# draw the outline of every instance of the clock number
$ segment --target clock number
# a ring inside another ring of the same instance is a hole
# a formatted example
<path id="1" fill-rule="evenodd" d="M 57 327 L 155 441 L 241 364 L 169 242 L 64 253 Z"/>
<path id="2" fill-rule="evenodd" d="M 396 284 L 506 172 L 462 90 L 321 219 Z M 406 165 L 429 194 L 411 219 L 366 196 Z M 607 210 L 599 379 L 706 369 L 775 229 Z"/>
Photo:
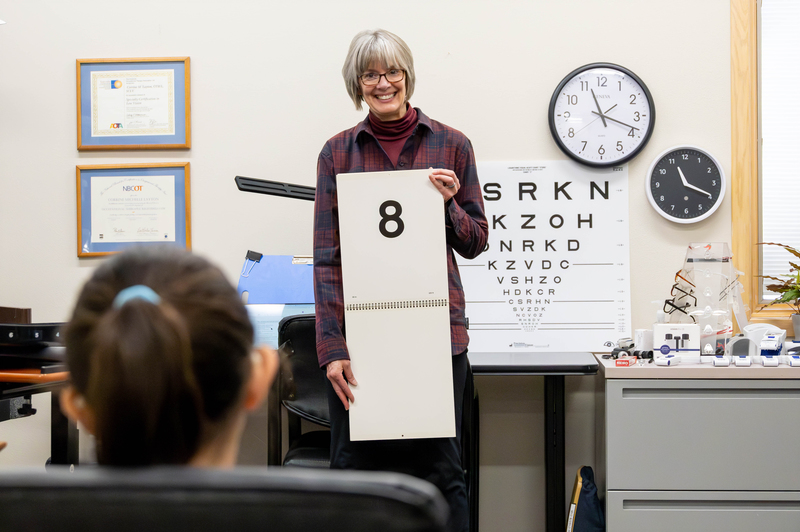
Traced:
<path id="1" fill-rule="evenodd" d="M 662 175 L 665 175 L 666 173 L 666 169 L 659 169 L 659 173 Z"/>
<path id="2" fill-rule="evenodd" d="M 707 173 L 711 173 L 711 167 L 708 167 L 707 169 Z"/>
<path id="3" fill-rule="evenodd" d="M 605 154 L 605 150 L 603 146 L 604 145 L 600 145 L 599 149 L 598 150 L 598 154 L 603 155 Z"/>
<path id="4" fill-rule="evenodd" d="M 665 198 L 664 197 L 662 194 L 660 197 L 660 201 L 661 201 L 663 202 Z"/>
<path id="5" fill-rule="evenodd" d="M 630 104 L 635 106 L 636 96 L 633 94 L 630 95 L 631 99 Z"/>
<path id="6" fill-rule="evenodd" d="M 569 119 L 571 115 L 568 111 L 566 111 L 563 113 L 563 117 L 566 119 Z"/>
<path id="7" fill-rule="evenodd" d="M 387 200 L 380 205 L 379 210 L 381 217 L 381 221 L 379 225 L 379 230 L 381 234 L 387 238 L 394 238 L 400 236 L 404 230 L 404 223 L 400 217 L 402 210 L 400 203 L 394 200 Z M 387 230 L 386 226 L 389 221 L 395 222 L 396 228 L 392 231 Z M 394 213 L 390 215 L 386 212 L 389 207 L 394 208 Z"/>
<path id="8" fill-rule="evenodd" d="M 571 138 L 573 138 L 575 136 L 574 133 L 574 129 L 572 128 L 570 128 L 568 132 L 568 136 Z"/>
<path id="9" fill-rule="evenodd" d="M 712 180 L 712 186 L 716 186 L 717 185 L 717 181 L 716 180 Z"/>
<path id="10" fill-rule="evenodd" d="M 634 112 L 634 121 L 639 122 L 640 120 L 640 113 L 638 112 Z"/>
<path id="11" fill-rule="evenodd" d="M 698 163 L 701 163 L 701 158 L 698 157 Z"/>
<path id="12" fill-rule="evenodd" d="M 674 210 L 675 206 L 673 205 L 671 205 L 671 210 L 675 211 Z"/>
<path id="13" fill-rule="evenodd" d="M 683 154 L 682 157 L 683 160 L 688 160 L 688 154 Z"/>
<path id="14" fill-rule="evenodd" d="M 660 188 L 660 182 L 655 182 L 655 188 Z"/>
<path id="15" fill-rule="evenodd" d="M 577 105 L 578 101 L 578 96 L 576 95 L 565 95 L 567 99 L 568 104 L 571 105 Z"/>
<path id="16" fill-rule="evenodd" d="M 587 142 L 588 141 L 582 141 L 583 145 L 582 149 L 581 147 L 581 152 L 586 148 Z"/>
<path id="17" fill-rule="evenodd" d="M 623 150 L 623 146 L 621 142 L 622 141 L 618 141 L 616 145 L 616 149 L 617 151 L 621 151 Z"/>
<path id="18" fill-rule="evenodd" d="M 689 213 L 689 209 L 687 208 L 686 207 L 684 213 L 687 214 Z"/>
<path id="19" fill-rule="evenodd" d="M 675 159 L 671 158 L 669 159 L 668 160 L 669 164 L 673 164 L 674 166 L 675 162 Z"/>
<path id="20" fill-rule="evenodd" d="M 702 204 L 698 204 L 698 210 L 702 210 L 703 206 Z"/>
<path id="21" fill-rule="evenodd" d="M 618 81 L 619 86 L 618 90 L 621 91 L 621 81 Z"/>
<path id="22" fill-rule="evenodd" d="M 588 90 L 589 86 L 588 81 L 580 81 L 581 88 L 581 92 L 582 91 Z"/>
<path id="23" fill-rule="evenodd" d="M 635 129 L 633 128 L 631 128 L 628 134 L 628 136 L 633 138 L 635 135 Z"/>
<path id="24" fill-rule="evenodd" d="M 603 76 L 601 76 L 597 78 L 598 87 L 606 87 L 607 77 Z"/>

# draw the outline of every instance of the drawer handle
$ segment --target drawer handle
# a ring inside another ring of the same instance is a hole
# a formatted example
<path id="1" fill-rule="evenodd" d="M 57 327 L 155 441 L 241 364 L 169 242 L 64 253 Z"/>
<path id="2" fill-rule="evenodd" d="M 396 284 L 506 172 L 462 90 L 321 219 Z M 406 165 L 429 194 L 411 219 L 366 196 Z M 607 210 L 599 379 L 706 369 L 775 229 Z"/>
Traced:
<path id="1" fill-rule="evenodd" d="M 800 510 L 800 501 L 751 500 L 659 500 L 623 499 L 623 510 L 663 510 L 673 511 L 677 510 L 692 511 L 717 511 L 740 510 L 762 511 L 775 510 Z"/>
<path id="2" fill-rule="evenodd" d="M 639 399 L 764 399 L 779 399 L 793 398 L 800 399 L 800 389 L 762 389 L 716 388 L 705 389 L 685 388 L 622 388 L 622 398 Z"/>

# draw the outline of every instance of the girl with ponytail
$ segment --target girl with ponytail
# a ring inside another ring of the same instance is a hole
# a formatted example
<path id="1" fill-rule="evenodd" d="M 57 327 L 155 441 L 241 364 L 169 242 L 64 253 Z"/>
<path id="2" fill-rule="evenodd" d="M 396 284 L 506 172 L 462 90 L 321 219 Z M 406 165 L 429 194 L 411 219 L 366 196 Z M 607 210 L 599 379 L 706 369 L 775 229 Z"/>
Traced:
<path id="1" fill-rule="evenodd" d="M 123 252 L 99 267 L 81 291 L 72 316 L 64 332 L 71 383 L 61 394 L 61 408 L 70 419 L 77 420 L 96 437 L 98 462 L 105 465 L 126 466 L 173 464 L 219 467 L 235 465 L 247 411 L 257 408 L 264 400 L 279 365 L 276 353 L 266 348 L 253 348 L 253 329 L 241 299 L 219 269 L 200 257 L 173 247 L 142 247 Z"/>

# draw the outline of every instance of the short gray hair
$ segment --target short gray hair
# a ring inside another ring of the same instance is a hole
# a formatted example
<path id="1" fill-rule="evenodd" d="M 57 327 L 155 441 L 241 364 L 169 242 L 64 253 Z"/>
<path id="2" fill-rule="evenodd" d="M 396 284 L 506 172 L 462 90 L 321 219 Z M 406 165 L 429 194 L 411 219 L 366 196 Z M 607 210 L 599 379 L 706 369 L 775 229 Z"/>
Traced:
<path id="1" fill-rule="evenodd" d="M 382 66 L 389 68 L 398 68 L 405 71 L 406 97 L 406 103 L 414 93 L 415 77 L 412 54 L 408 46 L 400 37 L 386 30 L 377 29 L 361 31 L 352 40 L 342 71 L 348 94 L 353 101 L 357 110 L 362 110 L 362 97 L 360 91 L 359 76 L 366 72 L 374 61 L 378 61 Z"/>

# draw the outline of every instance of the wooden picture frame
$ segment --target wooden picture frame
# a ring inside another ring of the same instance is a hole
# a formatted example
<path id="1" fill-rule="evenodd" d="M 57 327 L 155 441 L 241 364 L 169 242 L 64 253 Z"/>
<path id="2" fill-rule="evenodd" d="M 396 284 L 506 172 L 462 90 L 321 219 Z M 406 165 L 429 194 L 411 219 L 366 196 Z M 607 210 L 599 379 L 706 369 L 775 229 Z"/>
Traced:
<path id="1" fill-rule="evenodd" d="M 190 57 L 173 57 L 167 58 L 96 59 L 76 59 L 77 131 L 77 149 L 83 151 L 93 150 L 150 149 L 189 149 L 191 145 Z"/>
<path id="2" fill-rule="evenodd" d="M 166 242 L 191 250 L 190 162 L 178 162 L 174 163 L 153 163 L 76 166 L 77 208 L 77 257 L 88 257 L 108 255 L 135 245 L 162 245 Z"/>

